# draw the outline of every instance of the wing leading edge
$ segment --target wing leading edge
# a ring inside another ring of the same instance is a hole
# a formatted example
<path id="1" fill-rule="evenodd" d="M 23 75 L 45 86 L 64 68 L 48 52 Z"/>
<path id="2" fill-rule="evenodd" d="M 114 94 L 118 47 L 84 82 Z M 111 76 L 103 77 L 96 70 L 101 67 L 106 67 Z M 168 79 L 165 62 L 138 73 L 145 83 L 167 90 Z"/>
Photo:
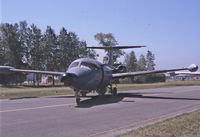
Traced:
<path id="1" fill-rule="evenodd" d="M 37 73 L 41 74 L 54 75 L 59 75 L 57 76 L 65 74 L 65 72 L 60 72 L 48 71 L 44 71 L 34 70 L 30 70 L 18 69 L 12 68 L 8 71 L 13 72 L 17 72 L 26 74 L 29 73 Z"/>
<path id="2" fill-rule="evenodd" d="M 144 75 L 148 74 L 161 73 L 171 72 L 184 70 L 188 70 L 192 72 L 197 71 L 198 67 L 197 65 L 193 64 L 188 67 L 184 68 L 173 69 L 159 70 L 147 71 L 133 72 L 120 73 L 112 74 L 112 77 L 113 79 L 118 78 L 132 77 L 135 76 Z"/>

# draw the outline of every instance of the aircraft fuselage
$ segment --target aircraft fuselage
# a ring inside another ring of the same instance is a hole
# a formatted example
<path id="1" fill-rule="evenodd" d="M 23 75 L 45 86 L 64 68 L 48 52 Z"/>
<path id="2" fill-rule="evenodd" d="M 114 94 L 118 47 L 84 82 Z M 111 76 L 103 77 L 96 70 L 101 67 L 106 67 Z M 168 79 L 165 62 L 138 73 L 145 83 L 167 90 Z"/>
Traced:
<path id="1" fill-rule="evenodd" d="M 105 92 L 102 90 L 105 90 L 107 86 L 111 83 L 112 76 L 112 72 L 113 70 L 107 65 L 103 64 L 98 61 L 94 60 L 95 59 L 81 58 L 83 59 L 78 59 L 72 62 L 69 67 L 65 74 L 63 76 L 61 80 L 61 81 L 65 83 L 65 85 L 70 87 L 74 89 L 75 90 L 87 91 L 90 90 L 95 90 Z"/>

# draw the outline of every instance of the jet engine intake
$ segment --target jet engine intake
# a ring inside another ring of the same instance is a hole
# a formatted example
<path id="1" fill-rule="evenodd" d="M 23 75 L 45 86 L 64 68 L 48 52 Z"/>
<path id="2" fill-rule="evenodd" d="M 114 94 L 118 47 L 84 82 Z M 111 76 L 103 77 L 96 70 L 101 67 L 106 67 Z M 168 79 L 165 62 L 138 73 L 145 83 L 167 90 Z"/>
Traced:
<path id="1" fill-rule="evenodd" d="M 113 72 L 114 73 L 122 73 L 127 72 L 127 67 L 123 65 L 120 65 L 114 69 Z"/>

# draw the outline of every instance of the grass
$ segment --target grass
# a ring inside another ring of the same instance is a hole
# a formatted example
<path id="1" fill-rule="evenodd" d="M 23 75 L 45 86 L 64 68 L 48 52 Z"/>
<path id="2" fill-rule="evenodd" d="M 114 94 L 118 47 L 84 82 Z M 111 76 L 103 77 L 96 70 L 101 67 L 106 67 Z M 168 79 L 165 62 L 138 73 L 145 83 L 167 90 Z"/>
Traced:
<path id="1" fill-rule="evenodd" d="M 33 98 L 45 96 L 49 96 L 64 95 L 72 94 L 74 93 L 73 90 L 67 87 L 36 87 L 38 88 L 31 87 L 18 86 L 14 87 L 0 87 L 0 99 L 12 99 L 29 98 Z"/>
<path id="2" fill-rule="evenodd" d="M 65 95 L 74 94 L 73 90 L 67 87 L 63 87 L 59 85 L 58 87 L 45 86 L 39 87 L 21 86 L 10 86 L 6 87 L 0 86 L 0 99 L 8 99 L 25 98 L 30 98 L 46 96 Z M 200 81 L 198 80 L 196 81 L 180 81 L 166 82 L 160 83 L 142 84 L 119 84 L 117 85 L 118 89 L 118 91 L 134 90 L 143 89 L 163 88 L 164 88 L 180 86 L 189 86 L 200 85 Z"/>
<path id="3" fill-rule="evenodd" d="M 200 137 L 200 110 L 198 110 L 193 112 L 184 114 L 179 116 L 174 117 L 161 122 L 156 123 L 152 125 L 147 126 L 130 132 L 123 135 L 117 136 L 118 137 Z"/>
<path id="4" fill-rule="evenodd" d="M 120 84 L 118 85 L 118 89 L 119 91 L 126 90 L 132 90 L 147 89 L 162 88 L 176 87 L 179 86 L 191 86 L 200 85 L 200 81 L 198 80 L 194 81 L 174 81 L 164 82 L 158 83 L 142 84 Z"/>

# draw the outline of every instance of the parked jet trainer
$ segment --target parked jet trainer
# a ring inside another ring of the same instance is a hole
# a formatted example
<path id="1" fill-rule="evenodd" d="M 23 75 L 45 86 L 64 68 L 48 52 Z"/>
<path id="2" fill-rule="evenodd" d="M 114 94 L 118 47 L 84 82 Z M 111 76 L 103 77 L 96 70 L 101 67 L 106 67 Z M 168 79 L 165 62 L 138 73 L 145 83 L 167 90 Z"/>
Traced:
<path id="1" fill-rule="evenodd" d="M 188 70 L 192 72 L 196 71 L 199 67 L 197 65 L 193 64 L 188 67 L 184 68 L 171 69 L 161 70 L 146 71 L 136 72 L 127 72 L 127 70 L 125 66 L 121 65 L 115 68 L 113 65 L 113 50 L 117 49 L 138 48 L 145 47 L 143 46 L 113 46 L 109 47 L 89 47 L 87 48 L 96 49 L 105 49 L 109 50 L 109 60 L 107 64 L 103 64 L 100 62 L 96 60 L 87 58 L 81 58 L 76 60 L 71 63 L 66 72 L 41 71 L 37 70 L 30 70 L 18 69 L 8 66 L 0 66 L 0 83 L 3 83 L 5 78 L 20 74 L 35 73 L 36 73 L 61 76 L 61 82 L 64 82 L 64 85 L 68 86 L 74 89 L 77 106 L 81 103 L 80 100 L 80 95 L 86 95 L 89 91 L 94 90 L 100 95 L 104 95 L 106 92 L 107 87 L 109 87 L 111 93 L 115 96 L 117 95 L 117 89 L 116 87 L 112 88 L 112 81 L 115 79 L 128 77 L 132 77 L 142 75 L 157 73 L 161 73 L 178 71 L 183 70 Z"/>

